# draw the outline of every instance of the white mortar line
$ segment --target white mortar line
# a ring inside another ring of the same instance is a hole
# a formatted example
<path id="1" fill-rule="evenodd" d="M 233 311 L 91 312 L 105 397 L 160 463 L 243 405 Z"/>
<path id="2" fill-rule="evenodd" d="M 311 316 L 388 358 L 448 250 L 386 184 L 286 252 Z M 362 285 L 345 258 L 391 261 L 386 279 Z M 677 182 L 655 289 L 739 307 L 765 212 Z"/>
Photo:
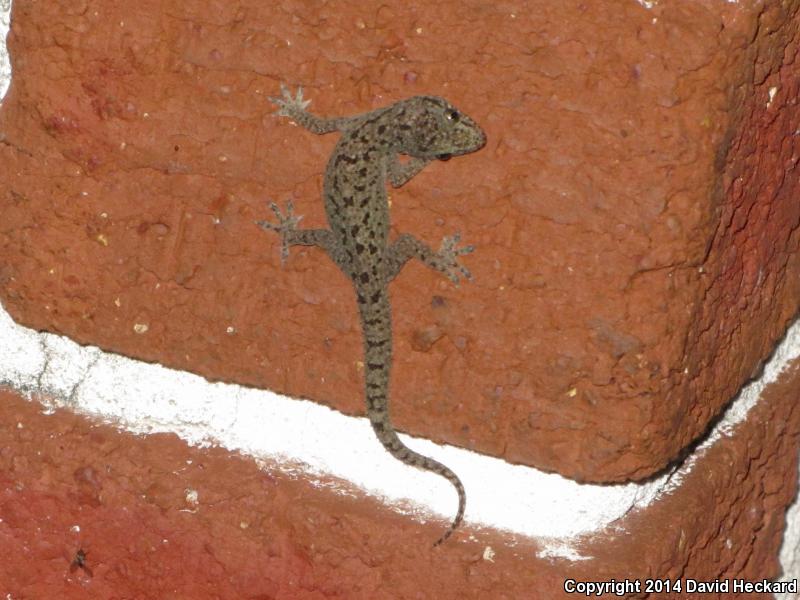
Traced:
<path id="1" fill-rule="evenodd" d="M 438 476 L 410 468 L 392 458 L 378 443 L 366 419 L 347 416 L 310 401 L 297 400 L 233 384 L 211 383 L 199 376 L 81 346 L 64 337 L 34 331 L 15 324 L 4 310 L 0 310 L 0 382 L 28 394 L 45 394 L 53 398 L 45 408 L 64 407 L 137 433 L 174 432 L 193 446 L 213 443 L 281 465 L 286 464 L 314 476 L 333 475 L 392 502 L 408 500 L 448 519 L 456 508 L 456 495 L 450 484 Z M 412 447 L 445 462 L 461 476 L 468 491 L 467 520 L 472 524 L 505 529 L 529 536 L 563 538 L 591 531 L 620 517 L 644 497 L 655 497 L 659 486 L 653 484 L 613 486 L 580 485 L 565 478 L 425 440 L 402 436 Z"/>
<path id="2" fill-rule="evenodd" d="M 394 504 L 404 500 L 428 510 L 413 512 L 421 520 L 428 511 L 449 519 L 456 506 L 455 494 L 446 480 L 400 464 L 380 447 L 366 419 L 346 416 L 320 405 L 232 384 L 210 383 L 202 377 L 79 345 L 65 337 L 35 331 L 16 325 L 5 311 L 0 308 L 0 383 L 23 392 L 49 395 L 45 411 L 61 406 L 136 433 L 173 432 L 192 445 L 217 444 L 312 477 L 327 475 L 343 479 Z M 440 446 L 426 440 L 403 436 L 410 446 L 448 464 L 462 477 L 468 493 L 467 520 L 471 525 L 502 529 L 524 536 L 549 539 L 540 555 L 579 559 L 573 548 L 577 536 L 594 532 L 623 517 L 631 508 L 644 508 L 661 495 L 675 489 L 696 460 L 697 454 L 680 469 L 643 484 L 587 485 L 450 446 Z M 792 327 L 759 380 L 746 387 L 699 449 L 704 450 L 742 421 L 766 385 L 774 381 L 788 362 L 800 355 L 800 322 Z"/>
<path id="3" fill-rule="evenodd" d="M 232 384 L 211 383 L 195 375 L 77 345 L 67 338 L 31 330 L 15 324 L 0 306 L 0 382 L 26 394 L 44 394 L 52 398 L 45 411 L 62 406 L 136 433 L 173 432 L 192 445 L 215 444 L 262 459 L 289 471 L 300 469 L 304 476 L 326 475 L 340 478 L 386 500 L 402 511 L 402 500 L 409 500 L 414 516 L 423 520 L 427 512 L 450 520 L 456 507 L 456 496 L 449 483 L 435 475 L 408 467 L 391 458 L 379 445 L 366 419 L 346 416 L 322 406 Z M 593 533 L 621 518 L 632 508 L 643 508 L 676 487 L 697 460 L 698 452 L 680 468 L 643 484 L 607 485 L 582 485 L 562 477 L 424 440 L 402 436 L 412 447 L 449 465 L 463 478 L 468 496 L 466 519 L 470 525 L 506 530 L 518 535 L 538 538 L 544 544 L 540 556 L 584 559 L 574 550 L 579 536 Z M 699 449 L 699 454 L 743 420 L 762 392 L 800 352 L 800 324 L 793 325 L 758 381 L 746 386 Z M 0 44 L 0 96 L 4 93 L 11 74 L 4 45 Z M 784 547 L 799 548 L 800 530 L 788 528 Z M 6 35 L 8 7 L 0 0 L 0 35 Z"/>

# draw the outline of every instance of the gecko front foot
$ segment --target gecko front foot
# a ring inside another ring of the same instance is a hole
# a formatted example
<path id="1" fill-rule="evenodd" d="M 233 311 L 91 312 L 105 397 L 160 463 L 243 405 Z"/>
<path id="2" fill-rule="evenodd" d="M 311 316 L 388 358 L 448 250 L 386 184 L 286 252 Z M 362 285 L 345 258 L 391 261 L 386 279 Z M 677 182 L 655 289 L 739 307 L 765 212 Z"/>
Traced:
<path id="1" fill-rule="evenodd" d="M 298 87 L 296 94 L 293 97 L 291 91 L 282 83 L 280 87 L 281 93 L 281 97 L 269 97 L 270 101 L 279 107 L 275 114 L 278 116 L 286 116 L 295 119 L 306 112 L 306 108 L 311 102 L 311 100 L 304 100 L 303 96 L 302 87 Z"/>
<path id="2" fill-rule="evenodd" d="M 448 277 L 453 283 L 459 284 L 459 276 L 469 280 L 473 277 L 468 269 L 458 262 L 458 257 L 468 254 L 474 251 L 474 246 L 470 245 L 459 248 L 457 247 L 461 239 L 461 235 L 457 231 L 454 235 L 443 238 L 439 251 L 436 254 L 437 263 L 435 267 Z"/>
<path id="3" fill-rule="evenodd" d="M 290 241 L 289 238 L 290 234 L 296 230 L 297 226 L 302 219 L 302 216 L 295 216 L 293 212 L 293 204 L 290 199 L 286 205 L 286 214 L 284 215 L 275 202 L 270 202 L 270 208 L 278 219 L 278 223 L 274 224 L 267 221 L 255 221 L 263 230 L 269 230 L 277 232 L 281 235 L 281 262 L 283 265 L 288 257 Z"/>

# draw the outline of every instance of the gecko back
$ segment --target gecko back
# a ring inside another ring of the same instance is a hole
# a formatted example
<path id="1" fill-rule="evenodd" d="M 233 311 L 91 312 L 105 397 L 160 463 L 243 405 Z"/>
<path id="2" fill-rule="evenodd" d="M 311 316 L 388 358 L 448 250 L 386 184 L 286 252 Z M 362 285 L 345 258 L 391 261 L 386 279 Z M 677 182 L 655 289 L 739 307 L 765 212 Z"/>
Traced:
<path id="1" fill-rule="evenodd" d="M 282 241 L 281 257 L 285 259 L 292 244 L 320 246 L 350 279 L 356 295 L 363 336 L 367 415 L 378 439 L 390 454 L 406 464 L 438 474 L 448 480 L 456 489 L 459 501 L 457 514 L 436 545 L 447 539 L 462 521 L 466 504 L 466 494 L 462 482 L 454 472 L 442 463 L 409 449 L 400 439 L 391 422 L 389 408 L 389 386 L 392 361 L 392 325 L 388 285 L 410 258 L 417 258 L 431 268 L 444 274 L 457 284 L 460 277 L 471 278 L 469 271 L 459 263 L 459 257 L 473 251 L 471 246 L 459 247 L 460 234 L 444 237 L 438 252 L 407 233 L 389 242 L 389 209 L 386 191 L 386 182 L 396 187 L 402 186 L 431 162 L 476 151 L 485 144 L 486 138 L 480 127 L 446 100 L 435 96 L 416 96 L 374 111 L 351 117 L 324 119 L 309 113 L 300 90 L 294 97 L 283 87 L 283 97 L 271 99 L 280 107 L 278 114 L 291 117 L 297 123 L 317 134 L 339 131 L 343 134 L 328 160 L 323 188 L 323 196 L 330 229 L 301 230 L 296 227 L 299 221 L 290 202 L 284 215 L 273 202 L 271 207 L 279 223 L 258 222 L 262 227 L 280 233 Z M 397 156 L 402 154 L 411 158 L 401 163 Z"/>

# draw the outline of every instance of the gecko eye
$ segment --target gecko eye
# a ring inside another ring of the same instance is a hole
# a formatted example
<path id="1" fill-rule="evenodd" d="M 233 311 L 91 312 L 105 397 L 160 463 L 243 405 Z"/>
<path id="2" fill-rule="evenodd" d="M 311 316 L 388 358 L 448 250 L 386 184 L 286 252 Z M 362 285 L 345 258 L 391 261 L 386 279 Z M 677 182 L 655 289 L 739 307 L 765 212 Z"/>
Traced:
<path id="1" fill-rule="evenodd" d="M 460 119 L 460 113 L 456 110 L 451 110 L 446 113 L 446 118 L 451 121 L 454 122 L 458 122 Z"/>

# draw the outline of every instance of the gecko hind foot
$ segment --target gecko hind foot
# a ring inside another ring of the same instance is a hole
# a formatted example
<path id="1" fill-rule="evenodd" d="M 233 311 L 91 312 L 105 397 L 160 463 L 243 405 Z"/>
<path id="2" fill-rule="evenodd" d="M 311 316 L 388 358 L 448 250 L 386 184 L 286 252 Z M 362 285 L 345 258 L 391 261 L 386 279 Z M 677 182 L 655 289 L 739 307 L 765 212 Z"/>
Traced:
<path id="1" fill-rule="evenodd" d="M 302 87 L 298 87 L 294 97 L 288 87 L 283 84 L 280 87 L 282 97 L 269 97 L 268 99 L 274 104 L 278 106 L 275 116 L 284 116 L 294 118 L 298 115 L 306 112 L 306 107 L 312 102 L 303 98 Z"/>
<path id="2" fill-rule="evenodd" d="M 436 267 L 448 277 L 451 281 L 457 285 L 461 277 L 471 281 L 472 276 L 469 270 L 458 262 L 458 257 L 468 254 L 474 251 L 474 246 L 468 245 L 461 248 L 457 247 L 461 239 L 460 232 L 456 232 L 454 235 L 443 238 L 440 248 L 436 255 L 439 263 Z"/>
<path id="3" fill-rule="evenodd" d="M 288 200 L 286 204 L 286 214 L 282 213 L 280 209 L 276 203 L 270 202 L 269 206 L 278 220 L 277 224 L 266 221 L 256 221 L 255 223 L 263 229 L 278 232 L 281 236 L 281 263 L 284 264 L 289 255 L 289 235 L 296 230 L 297 226 L 303 217 L 294 215 L 294 209 L 292 200 Z"/>

